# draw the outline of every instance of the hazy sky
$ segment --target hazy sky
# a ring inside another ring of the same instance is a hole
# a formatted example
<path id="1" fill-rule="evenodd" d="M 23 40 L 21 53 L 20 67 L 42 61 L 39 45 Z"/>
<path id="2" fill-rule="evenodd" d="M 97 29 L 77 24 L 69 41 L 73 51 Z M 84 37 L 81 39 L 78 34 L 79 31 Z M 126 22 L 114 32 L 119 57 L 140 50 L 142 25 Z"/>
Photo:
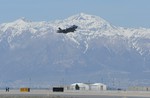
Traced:
<path id="1" fill-rule="evenodd" d="M 24 17 L 30 20 L 35 21 L 50 21 L 58 19 L 64 19 L 72 15 L 77 14 L 82 12 L 88 14 L 96 15 L 101 17 L 103 18 L 112 24 L 117 26 L 132 27 L 144 27 L 149 28 L 150 26 L 150 0 L 0 0 L 0 23 L 9 22 L 13 21 L 21 17 Z"/>

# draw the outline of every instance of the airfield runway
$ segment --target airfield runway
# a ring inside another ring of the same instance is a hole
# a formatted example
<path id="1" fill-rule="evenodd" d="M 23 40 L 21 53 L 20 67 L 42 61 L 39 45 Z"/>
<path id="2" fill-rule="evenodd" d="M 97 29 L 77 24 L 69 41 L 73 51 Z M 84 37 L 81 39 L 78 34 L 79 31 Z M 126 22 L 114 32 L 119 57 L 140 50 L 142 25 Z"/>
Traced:
<path id="1" fill-rule="evenodd" d="M 13 96 L 29 96 L 24 98 L 33 98 L 31 97 L 34 96 L 40 96 L 40 98 L 150 98 L 150 91 L 72 91 L 56 92 L 51 92 L 53 91 L 46 89 L 48 90 L 32 90 L 32 88 L 30 92 L 21 92 L 18 90 L 10 90 L 9 92 L 5 92 L 5 90 L 0 90 L 0 98 L 7 98 L 4 96 L 8 96 L 6 97 L 8 98 L 9 95 L 9 98 L 12 98 L 10 97 Z M 18 98 L 16 97 L 12 97 L 13 98 Z M 37 97 L 33 97 L 34 98 L 39 98 Z"/>

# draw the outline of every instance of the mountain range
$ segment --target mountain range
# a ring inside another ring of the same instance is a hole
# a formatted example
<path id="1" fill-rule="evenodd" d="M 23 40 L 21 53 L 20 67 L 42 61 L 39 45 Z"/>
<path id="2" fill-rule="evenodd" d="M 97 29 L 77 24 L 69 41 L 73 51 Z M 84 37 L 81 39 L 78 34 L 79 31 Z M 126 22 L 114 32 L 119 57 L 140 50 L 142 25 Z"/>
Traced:
<path id="1" fill-rule="evenodd" d="M 4 23 L 0 24 L 0 87 L 10 86 L 13 87 L 25 86 L 40 87 L 57 84 L 67 84 L 75 82 L 102 82 L 109 86 L 120 87 L 125 87 L 137 85 L 150 85 L 150 76 L 149 78 L 150 70 L 150 28 L 127 28 L 115 26 L 111 24 L 105 20 L 97 16 L 81 13 L 62 20 L 58 20 L 46 22 L 47 21 L 35 22 L 31 21 L 23 17 L 15 21 L 8 23 Z M 69 27 L 73 25 L 77 25 L 78 27 L 75 32 L 71 32 L 66 34 L 57 33 L 58 28 L 60 27 L 64 29 Z"/>

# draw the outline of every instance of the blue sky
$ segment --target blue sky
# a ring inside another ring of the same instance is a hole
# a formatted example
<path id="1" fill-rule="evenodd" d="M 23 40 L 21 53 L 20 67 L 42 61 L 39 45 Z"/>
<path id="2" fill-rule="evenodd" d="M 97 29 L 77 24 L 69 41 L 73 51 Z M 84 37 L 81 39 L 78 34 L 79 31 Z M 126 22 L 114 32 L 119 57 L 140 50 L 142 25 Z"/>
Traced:
<path id="1" fill-rule="evenodd" d="M 88 14 L 100 16 L 112 24 L 117 26 L 130 27 L 144 27 L 149 28 L 150 26 L 150 0 L 0 0 L 0 23 L 10 22 L 15 20 L 21 17 L 24 17 L 30 20 L 35 21 L 50 21 L 58 19 L 64 19 L 72 15 L 77 14 L 82 12 Z"/>

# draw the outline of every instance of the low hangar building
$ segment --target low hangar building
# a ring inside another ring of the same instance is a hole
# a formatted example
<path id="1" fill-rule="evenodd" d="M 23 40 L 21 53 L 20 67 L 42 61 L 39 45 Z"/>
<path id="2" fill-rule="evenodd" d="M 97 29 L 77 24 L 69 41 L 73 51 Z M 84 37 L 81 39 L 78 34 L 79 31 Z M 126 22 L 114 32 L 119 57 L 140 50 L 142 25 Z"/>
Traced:
<path id="1" fill-rule="evenodd" d="M 93 83 L 95 84 L 87 83 L 73 83 L 75 84 L 71 84 L 68 88 L 68 90 L 83 90 L 81 91 L 85 90 L 98 91 L 103 91 L 107 90 L 107 86 L 105 84 L 99 83 Z"/>

